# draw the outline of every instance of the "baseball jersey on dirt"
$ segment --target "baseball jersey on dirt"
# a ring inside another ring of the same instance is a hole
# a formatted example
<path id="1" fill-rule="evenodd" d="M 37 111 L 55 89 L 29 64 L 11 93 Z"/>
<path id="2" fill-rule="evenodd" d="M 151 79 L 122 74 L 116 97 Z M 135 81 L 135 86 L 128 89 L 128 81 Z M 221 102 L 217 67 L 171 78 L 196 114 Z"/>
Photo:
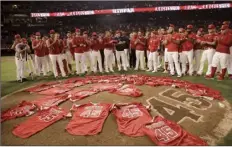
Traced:
<path id="1" fill-rule="evenodd" d="M 145 135 L 142 128 L 144 124 L 148 123 L 152 118 L 148 111 L 146 107 L 140 103 L 134 102 L 135 103 L 123 104 L 118 104 L 114 105 L 112 112 L 116 118 L 117 123 L 119 132 L 132 137 L 143 136 Z"/>
<path id="2" fill-rule="evenodd" d="M 51 96 L 47 96 L 40 98 L 37 100 L 32 101 L 32 103 L 36 105 L 40 110 L 47 109 L 51 107 L 56 106 L 65 101 L 69 99 L 68 94 L 63 94 L 65 95 Z"/>
<path id="3" fill-rule="evenodd" d="M 123 84 L 117 83 L 105 83 L 101 84 L 97 84 L 93 86 L 90 87 L 95 91 L 108 91 L 120 88 L 122 85 Z"/>
<path id="4" fill-rule="evenodd" d="M 143 130 L 146 135 L 157 145 L 162 146 L 207 146 L 207 143 L 198 137 L 191 134 L 184 130 L 177 124 L 162 117 L 158 116 L 157 116 L 150 122 L 144 125 Z"/>
<path id="5" fill-rule="evenodd" d="M 56 106 L 55 106 L 48 109 L 39 111 L 35 116 L 33 116 L 24 122 L 15 127 L 13 131 L 11 132 L 16 136 L 17 136 L 21 138 L 27 138 L 41 131 L 47 127 L 60 120 L 63 118 L 67 115 L 67 111 L 61 108 L 59 108 Z"/>
<path id="6" fill-rule="evenodd" d="M 109 91 L 112 93 L 125 96 L 138 97 L 142 96 L 143 94 L 140 89 L 139 89 L 133 85 L 123 85 L 121 88 L 112 90 L 113 91 Z"/>
<path id="7" fill-rule="evenodd" d="M 72 110 L 74 111 L 72 119 L 69 123 L 66 128 L 67 132 L 73 135 L 95 135 L 101 132 L 103 126 L 105 121 L 109 114 L 111 107 L 112 109 L 112 104 L 102 103 L 95 104 L 91 103 L 86 103 L 88 104 L 78 105 L 73 105 Z"/>
<path id="8" fill-rule="evenodd" d="M 98 93 L 98 91 L 90 90 L 91 89 L 82 90 L 78 89 L 74 89 L 70 91 L 66 94 L 69 94 L 70 101 L 74 102 L 82 99 L 92 95 Z"/>
<path id="9" fill-rule="evenodd" d="M 21 103 L 14 107 L 9 109 L 2 112 L 1 113 L 1 122 L 8 120 L 14 119 L 18 117 L 28 116 L 34 113 L 34 110 L 36 107 L 33 103 L 25 101 L 22 101 Z"/>
<path id="10" fill-rule="evenodd" d="M 38 92 L 38 94 L 47 95 L 48 95 L 52 96 L 53 94 L 53 96 L 65 93 L 66 92 L 72 90 L 69 88 L 62 88 L 58 87 L 54 87 L 40 92 Z"/>

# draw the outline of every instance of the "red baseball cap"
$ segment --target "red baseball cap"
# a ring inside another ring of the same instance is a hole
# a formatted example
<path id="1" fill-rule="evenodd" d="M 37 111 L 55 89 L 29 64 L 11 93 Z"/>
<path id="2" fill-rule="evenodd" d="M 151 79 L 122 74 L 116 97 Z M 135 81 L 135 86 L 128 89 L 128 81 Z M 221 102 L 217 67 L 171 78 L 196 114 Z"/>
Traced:
<path id="1" fill-rule="evenodd" d="M 22 37 L 18 34 L 17 33 L 14 37 L 16 38 L 14 39 L 18 39 Z"/>
<path id="2" fill-rule="evenodd" d="M 88 32 L 86 31 L 84 31 L 83 34 L 88 34 Z"/>
<path id="3" fill-rule="evenodd" d="M 203 32 L 204 31 L 203 28 L 199 28 L 198 31 Z"/>
<path id="4" fill-rule="evenodd" d="M 118 30 L 117 29 L 116 34 L 121 33 L 121 32 L 122 31 Z"/>
<path id="5" fill-rule="evenodd" d="M 80 32 L 80 29 L 76 28 L 75 31 L 76 32 Z"/>
<path id="6" fill-rule="evenodd" d="M 211 24 L 209 26 L 208 24 L 208 29 L 215 29 L 215 25 Z"/>
<path id="7" fill-rule="evenodd" d="M 187 25 L 187 29 L 193 29 L 193 25 Z"/>
<path id="8" fill-rule="evenodd" d="M 185 30 L 183 28 L 179 28 L 179 32 L 183 32 Z"/>
<path id="9" fill-rule="evenodd" d="M 223 25 L 229 25 L 230 23 L 230 21 L 225 21 L 224 20 Z"/>
<path id="10" fill-rule="evenodd" d="M 26 38 L 22 38 L 22 42 L 25 43 L 27 42 Z"/>
<path id="11" fill-rule="evenodd" d="M 50 30 L 49 34 L 55 34 L 55 31 L 54 30 Z"/>
<path id="12" fill-rule="evenodd" d="M 221 28 L 221 30 L 225 30 L 229 28 L 229 26 L 227 25 L 222 25 Z"/>
<path id="13" fill-rule="evenodd" d="M 174 27 L 172 28 L 176 27 L 172 24 L 169 24 L 169 27 Z"/>
<path id="14" fill-rule="evenodd" d="M 94 32 L 93 31 L 92 36 L 97 36 L 97 34 L 98 33 Z"/>
<path id="15" fill-rule="evenodd" d="M 41 36 L 40 32 L 36 32 L 35 36 Z"/>

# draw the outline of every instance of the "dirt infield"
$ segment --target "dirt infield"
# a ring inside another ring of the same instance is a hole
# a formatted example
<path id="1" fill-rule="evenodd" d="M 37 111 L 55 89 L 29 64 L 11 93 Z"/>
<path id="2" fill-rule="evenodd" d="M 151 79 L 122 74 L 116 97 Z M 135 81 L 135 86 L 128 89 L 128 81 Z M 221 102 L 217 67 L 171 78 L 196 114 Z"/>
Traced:
<path id="1" fill-rule="evenodd" d="M 158 87 L 142 86 L 136 86 L 143 92 L 143 96 L 138 98 L 134 98 L 112 94 L 105 92 L 101 92 L 76 102 L 76 104 L 82 104 L 90 101 L 95 102 L 121 103 L 134 101 L 141 102 L 146 105 L 150 104 L 152 105 L 151 116 L 161 115 L 180 124 L 184 129 L 193 134 L 199 136 L 207 141 L 209 145 L 215 145 L 231 130 L 232 119 L 231 106 L 227 101 L 219 102 L 219 101 L 206 98 L 193 97 L 188 94 L 182 89 L 162 86 Z M 14 136 L 11 132 L 16 125 L 28 119 L 28 117 L 19 118 L 7 121 L 2 123 L 2 130 L 1 135 L 2 141 L 2 145 L 142 145 L 153 145 L 155 144 L 146 137 L 130 137 L 120 134 L 117 130 L 117 125 L 114 116 L 110 114 L 105 123 L 102 131 L 100 134 L 93 136 L 72 136 L 65 131 L 66 126 L 70 120 L 69 118 L 59 121 L 27 139 L 22 139 Z M 42 95 L 34 94 L 30 94 L 27 92 L 18 92 L 2 100 L 1 103 L 2 110 L 6 110 L 6 109 L 14 106 L 23 100 L 31 101 L 42 97 Z M 73 102 L 67 101 L 59 106 L 70 110 Z M 78 87 L 78 89 L 82 89 L 92 86 L 87 84 L 86 86 Z"/>

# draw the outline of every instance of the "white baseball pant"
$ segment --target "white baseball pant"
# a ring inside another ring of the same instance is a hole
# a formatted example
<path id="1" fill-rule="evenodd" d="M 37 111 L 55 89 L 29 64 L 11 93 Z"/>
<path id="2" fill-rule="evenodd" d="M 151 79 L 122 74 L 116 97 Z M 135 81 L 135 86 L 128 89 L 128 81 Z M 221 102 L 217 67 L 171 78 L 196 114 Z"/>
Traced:
<path id="1" fill-rule="evenodd" d="M 29 54 L 31 55 L 27 54 L 27 62 L 25 62 L 23 63 L 28 65 L 26 66 L 25 67 L 25 68 L 29 74 L 33 72 L 34 73 L 36 73 L 35 60 L 35 55 L 33 54 Z"/>
<path id="2" fill-rule="evenodd" d="M 129 61 L 129 49 L 124 49 L 126 60 L 126 66 L 129 67 L 130 66 Z"/>
<path id="3" fill-rule="evenodd" d="M 135 70 L 138 70 L 140 64 L 140 68 L 141 70 L 145 70 L 144 61 L 144 51 L 136 50 L 136 65 Z"/>
<path id="4" fill-rule="evenodd" d="M 58 76 L 58 72 L 56 67 L 56 63 L 57 61 L 62 75 L 64 78 L 66 75 L 66 73 L 65 73 L 63 64 L 62 59 L 63 59 L 61 55 L 59 53 L 58 55 L 50 54 L 49 56 L 51 61 L 54 75 L 56 78 Z"/>
<path id="5" fill-rule="evenodd" d="M 165 63 L 168 63 L 169 62 L 168 57 L 168 48 L 165 48 L 164 55 L 164 69 L 166 68 L 165 65 L 166 67 Z M 168 71 L 170 67 L 168 65 Z"/>
<path id="6" fill-rule="evenodd" d="M 84 71 L 88 71 L 88 63 L 91 70 L 92 72 L 93 70 L 93 69 L 91 57 L 91 51 L 87 51 L 89 52 L 84 52 L 83 55 L 83 64 L 84 68 L 83 66 L 84 70 Z"/>
<path id="7" fill-rule="evenodd" d="M 171 76 L 172 75 L 176 74 L 175 73 L 175 69 L 176 67 L 176 69 L 178 76 L 179 76 L 183 75 L 181 74 L 180 65 L 178 60 L 179 56 L 179 53 L 177 52 L 167 52 L 169 65 L 170 69 Z M 174 64 L 175 64 L 175 68 L 174 68 Z"/>
<path id="8" fill-rule="evenodd" d="M 98 64 L 100 73 L 101 72 L 103 72 L 102 63 L 102 61 L 100 51 L 94 51 L 93 49 L 92 54 L 92 61 L 93 71 L 96 72 L 97 72 L 97 62 Z"/>
<path id="9" fill-rule="evenodd" d="M 212 67 L 218 67 L 219 64 L 221 67 L 221 69 L 227 68 L 228 66 L 228 64 L 229 54 L 217 52 L 215 52 L 215 53 L 212 60 Z"/>
<path id="10" fill-rule="evenodd" d="M 198 73 L 199 74 L 201 75 L 203 72 L 204 66 L 206 59 L 208 62 L 208 68 L 206 74 L 206 75 L 210 75 L 211 73 L 211 66 L 214 53 L 215 53 L 215 49 L 211 48 L 207 48 L 209 49 L 203 51 L 202 56 L 200 61 L 200 65 Z"/>
<path id="11" fill-rule="evenodd" d="M 16 76 L 17 80 L 21 80 L 21 78 L 25 78 L 24 74 L 25 66 L 26 59 L 24 57 L 23 59 L 15 57 L 16 69 Z"/>
<path id="12" fill-rule="evenodd" d="M 232 75 L 232 45 L 230 48 L 230 55 L 228 61 L 228 74 L 231 75 Z"/>
<path id="13" fill-rule="evenodd" d="M 158 65 L 157 62 L 158 56 L 158 52 L 156 51 L 154 52 L 150 52 L 148 60 L 148 62 L 150 62 L 149 66 L 149 70 L 152 70 L 153 68 L 153 71 L 157 71 L 158 66 L 156 65 Z"/>
<path id="14" fill-rule="evenodd" d="M 106 72 L 109 72 L 109 68 L 113 73 L 113 57 L 114 59 L 113 51 L 108 49 L 104 49 L 105 63 L 105 68 Z"/>
<path id="15" fill-rule="evenodd" d="M 68 64 L 72 64 L 73 60 L 73 57 L 70 51 L 71 50 L 67 50 L 65 53 L 67 62 Z"/>
<path id="16" fill-rule="evenodd" d="M 157 67 L 160 68 L 161 68 L 162 64 L 163 56 L 162 55 L 158 55 L 157 60 Z"/>
<path id="17" fill-rule="evenodd" d="M 149 62 L 149 58 L 150 52 L 148 49 L 146 52 L 147 56 L 147 60 L 148 60 L 147 64 L 147 68 L 149 68 L 151 66 L 153 65 L 149 65 L 153 63 L 151 62 Z"/>
<path id="18" fill-rule="evenodd" d="M 183 51 L 182 54 L 183 58 L 182 56 L 183 60 L 182 65 L 182 74 L 184 74 L 186 70 L 186 64 L 188 61 L 189 65 L 189 71 L 188 72 L 191 76 L 193 73 L 193 49 L 189 51 Z"/>
<path id="19" fill-rule="evenodd" d="M 201 49 L 198 49 L 194 50 L 194 58 L 195 62 L 194 67 L 194 71 L 198 72 L 197 71 L 199 70 L 201 57 L 202 51 Z"/>
<path id="20" fill-rule="evenodd" d="M 51 68 L 51 64 L 50 60 L 49 55 L 48 55 L 44 56 L 45 63 L 46 69 L 46 71 L 47 73 L 51 71 L 50 68 L 51 70 L 50 66 Z"/>
<path id="21" fill-rule="evenodd" d="M 36 74 L 40 76 L 41 72 L 43 72 L 43 75 L 47 75 L 46 69 L 46 65 L 44 64 L 46 64 L 45 59 L 45 57 L 40 57 L 36 55 L 35 56 L 35 60 L 36 72 L 37 70 Z"/>
<path id="22" fill-rule="evenodd" d="M 83 74 L 84 73 L 83 64 L 83 53 L 74 53 L 75 58 L 76 70 L 76 74 Z"/>
<path id="23" fill-rule="evenodd" d="M 125 70 L 127 70 L 126 60 L 126 56 L 125 51 L 116 51 L 116 56 L 118 68 L 119 71 L 121 71 L 121 66 L 122 64 L 123 68 Z M 120 57 L 122 61 L 122 63 L 121 65 Z"/>

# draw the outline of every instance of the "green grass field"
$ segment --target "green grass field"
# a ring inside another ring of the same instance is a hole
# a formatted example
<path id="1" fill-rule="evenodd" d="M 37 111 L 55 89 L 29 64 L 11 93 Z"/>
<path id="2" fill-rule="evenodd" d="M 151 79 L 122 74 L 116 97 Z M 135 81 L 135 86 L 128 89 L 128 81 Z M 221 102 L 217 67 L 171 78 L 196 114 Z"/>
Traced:
<path id="1" fill-rule="evenodd" d="M 28 81 L 23 83 L 17 83 L 16 80 L 16 68 L 15 64 L 14 57 L 8 57 L 1 57 L 1 97 L 2 97 L 20 89 L 28 87 L 34 85 L 35 83 L 54 80 L 55 79 L 51 76 L 45 79 L 40 79 L 32 81 Z M 223 96 L 231 103 L 232 103 L 232 81 L 227 79 L 223 81 L 219 82 L 216 80 L 205 80 L 204 77 L 193 77 L 187 76 L 180 79 L 190 81 L 194 83 L 201 83 L 218 90 L 221 91 Z M 128 71 L 127 73 L 123 73 L 124 74 L 145 74 L 155 76 L 168 76 L 167 74 L 159 73 L 149 73 L 140 71 L 136 72 L 132 71 Z M 225 139 L 222 145 L 232 145 L 232 130 Z M 117 74 L 123 74 L 119 72 L 118 72 L 114 73 Z M 73 67 L 74 69 L 74 64 Z"/>

